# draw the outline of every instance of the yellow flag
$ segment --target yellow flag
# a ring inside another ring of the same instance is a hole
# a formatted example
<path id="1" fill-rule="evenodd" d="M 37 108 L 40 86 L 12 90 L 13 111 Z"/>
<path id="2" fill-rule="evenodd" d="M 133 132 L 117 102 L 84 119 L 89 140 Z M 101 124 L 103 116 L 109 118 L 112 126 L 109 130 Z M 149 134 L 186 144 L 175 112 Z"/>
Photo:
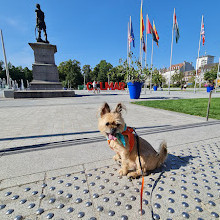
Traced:
<path id="1" fill-rule="evenodd" d="M 140 16 L 140 39 L 142 39 L 144 30 L 145 29 L 144 24 L 143 16 L 142 11 L 142 1 L 141 3 Z"/>

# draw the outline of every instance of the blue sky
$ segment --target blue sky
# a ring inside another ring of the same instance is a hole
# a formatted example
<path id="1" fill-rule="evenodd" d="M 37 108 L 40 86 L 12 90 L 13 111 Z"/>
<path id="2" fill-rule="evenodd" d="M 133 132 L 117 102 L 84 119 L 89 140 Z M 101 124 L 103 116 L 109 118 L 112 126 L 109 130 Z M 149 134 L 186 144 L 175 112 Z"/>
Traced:
<path id="1" fill-rule="evenodd" d="M 30 69 L 34 59 L 33 52 L 27 42 L 35 42 L 35 36 L 34 31 L 36 22 L 35 19 L 35 4 L 39 3 L 45 14 L 49 43 L 57 45 L 58 51 L 55 56 L 56 64 L 69 59 L 75 59 L 81 62 L 81 66 L 89 64 L 93 67 L 103 59 L 115 66 L 118 65 L 120 57 L 126 59 L 127 53 L 127 24 L 131 15 L 134 30 L 136 47 L 133 51 L 137 58 L 139 55 L 139 30 L 140 6 L 141 0 L 65 0 L 61 1 L 47 0 L 31 0 L 15 0 L 5 1 L 1 0 L 0 27 L 3 31 L 7 58 L 14 66 L 28 66 Z M 159 43 L 159 49 L 154 43 L 154 50 L 153 63 L 156 68 L 169 67 L 170 57 L 170 49 L 172 30 L 172 19 L 174 6 L 176 9 L 176 13 L 180 31 L 180 38 L 178 44 L 174 44 L 173 51 L 173 65 L 185 61 L 193 62 L 194 67 L 197 57 L 202 13 L 204 14 L 205 32 L 206 39 L 205 46 L 201 48 L 200 54 L 204 55 L 206 50 L 207 54 L 216 56 L 214 61 L 217 62 L 220 55 L 220 30 L 219 25 L 220 21 L 219 16 L 220 0 L 208 0 L 143 0 L 143 11 L 144 17 L 148 12 L 151 23 L 153 18 L 160 38 Z M 151 36 L 148 34 L 148 56 L 147 61 L 150 62 L 151 44 Z M 1 46 L 0 49 L 0 60 L 3 60 L 3 54 Z"/>

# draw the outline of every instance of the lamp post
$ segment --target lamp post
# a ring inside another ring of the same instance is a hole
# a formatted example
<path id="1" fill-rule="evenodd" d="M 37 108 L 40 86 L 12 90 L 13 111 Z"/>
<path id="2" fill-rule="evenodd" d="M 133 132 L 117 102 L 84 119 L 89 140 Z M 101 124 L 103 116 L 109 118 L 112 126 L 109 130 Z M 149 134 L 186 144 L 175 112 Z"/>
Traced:
<path id="1" fill-rule="evenodd" d="M 0 30 L 1 36 L 2 45 L 4 57 L 5 63 L 6 74 L 7 80 L 7 85 L 9 89 L 10 87 L 10 81 L 9 83 L 10 80 L 8 66 L 6 55 L 5 50 L 3 36 L 2 30 Z"/>

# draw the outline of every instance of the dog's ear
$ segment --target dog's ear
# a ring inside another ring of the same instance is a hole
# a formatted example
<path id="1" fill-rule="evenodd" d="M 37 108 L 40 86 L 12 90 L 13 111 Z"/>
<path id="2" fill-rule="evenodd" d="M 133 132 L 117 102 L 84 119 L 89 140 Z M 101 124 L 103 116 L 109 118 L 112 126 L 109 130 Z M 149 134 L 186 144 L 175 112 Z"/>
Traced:
<path id="1" fill-rule="evenodd" d="M 110 109 L 109 105 L 106 103 L 104 103 L 102 107 L 100 109 L 100 116 L 102 117 L 104 114 L 109 113 L 110 113 L 111 110 Z"/>
<path id="2" fill-rule="evenodd" d="M 121 114 L 122 110 L 126 110 L 126 108 L 122 103 L 118 103 L 115 109 L 115 112 Z"/>

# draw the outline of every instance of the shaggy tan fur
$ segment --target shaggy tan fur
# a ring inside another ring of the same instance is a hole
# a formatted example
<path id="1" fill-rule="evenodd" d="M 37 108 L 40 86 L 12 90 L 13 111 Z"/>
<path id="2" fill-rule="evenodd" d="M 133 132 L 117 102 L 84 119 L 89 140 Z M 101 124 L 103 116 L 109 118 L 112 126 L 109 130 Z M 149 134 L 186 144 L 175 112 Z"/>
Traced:
<path id="1" fill-rule="evenodd" d="M 112 139 L 110 142 L 110 146 L 116 153 L 113 159 L 121 162 L 121 167 L 122 167 L 119 171 L 119 175 L 125 175 L 135 178 L 141 175 L 141 170 L 138 157 L 136 138 L 135 140 L 135 144 L 131 152 L 129 152 L 129 144 L 128 137 L 124 136 L 126 144 L 125 148 L 121 143 L 116 140 Z M 100 109 L 100 117 L 98 121 L 98 127 L 101 133 L 107 138 L 111 137 L 115 137 L 118 133 L 122 133 L 124 129 L 125 125 L 124 120 L 122 116 L 122 110 L 126 108 L 120 103 L 116 106 L 115 110 L 111 111 L 109 105 L 105 103 Z M 153 170 L 161 166 L 165 162 L 167 155 L 167 145 L 164 140 L 160 145 L 160 149 L 158 154 L 151 145 L 145 140 L 139 137 L 140 156 L 142 168 L 145 175 L 147 171 Z"/>

